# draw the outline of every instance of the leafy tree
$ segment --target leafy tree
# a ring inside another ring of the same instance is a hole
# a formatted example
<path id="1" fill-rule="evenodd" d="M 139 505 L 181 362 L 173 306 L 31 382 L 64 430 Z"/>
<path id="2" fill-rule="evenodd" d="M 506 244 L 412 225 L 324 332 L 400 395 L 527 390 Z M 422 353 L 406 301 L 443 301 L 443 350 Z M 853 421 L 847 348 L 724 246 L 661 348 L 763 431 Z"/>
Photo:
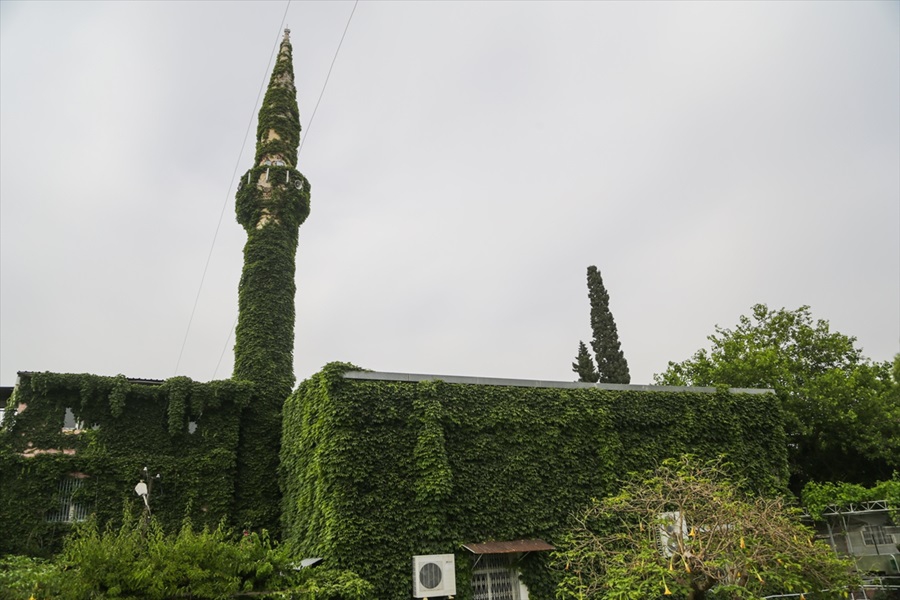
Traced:
<path id="1" fill-rule="evenodd" d="M 670 385 L 724 385 L 755 388 L 772 388 L 780 399 L 784 410 L 791 475 L 791 488 L 797 494 L 807 481 L 844 481 L 868 485 L 891 478 L 892 470 L 900 466 L 900 359 L 895 362 L 896 380 L 891 381 L 888 364 L 870 363 L 855 345 L 855 338 L 831 331 L 826 320 L 814 321 L 807 305 L 793 311 L 769 309 L 765 304 L 753 305 L 751 316 L 742 316 L 734 329 L 716 327 L 716 333 L 708 337 L 712 345 L 710 350 L 702 349 L 682 363 L 670 362 L 666 371 L 655 378 L 656 383 Z"/>
<path id="2" fill-rule="evenodd" d="M 556 564 L 564 571 L 557 595 L 561 599 L 642 600 L 664 596 L 692 600 L 757 599 L 767 595 L 788 593 L 809 594 L 810 600 L 843 598 L 848 587 L 857 584 L 850 562 L 837 557 L 827 544 L 812 539 L 812 533 L 779 498 L 750 497 L 729 479 L 728 469 L 720 462 L 699 462 L 691 457 L 667 460 L 657 469 L 626 481 L 619 494 L 593 503 L 575 516 L 575 525 L 556 553 Z"/>
<path id="3" fill-rule="evenodd" d="M 579 375 L 578 381 L 583 382 L 597 382 L 599 378 L 599 374 L 584 342 L 580 340 L 578 353 L 576 358 L 576 362 L 572 364 L 572 370 Z"/>
<path id="4" fill-rule="evenodd" d="M 615 383 L 626 384 L 630 383 L 630 376 L 627 362 L 621 349 L 615 322 L 609 308 L 609 297 L 603 283 L 601 275 L 596 266 L 589 266 L 587 270 L 587 281 L 590 305 L 590 317 L 593 336 L 591 343 L 596 359 L 596 364 L 599 375 L 598 381 L 602 383 Z"/>

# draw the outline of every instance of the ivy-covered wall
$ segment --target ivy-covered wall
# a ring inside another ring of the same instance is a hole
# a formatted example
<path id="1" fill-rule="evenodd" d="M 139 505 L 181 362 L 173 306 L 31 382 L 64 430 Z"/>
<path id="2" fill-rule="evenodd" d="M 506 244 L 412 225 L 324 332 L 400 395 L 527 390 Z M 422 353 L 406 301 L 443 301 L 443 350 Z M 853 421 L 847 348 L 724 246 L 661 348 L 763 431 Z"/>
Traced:
<path id="1" fill-rule="evenodd" d="M 786 446 L 778 402 L 774 394 L 759 394 L 578 384 L 561 387 L 523 387 L 423 381 L 349 379 L 344 372 L 359 370 L 351 365 L 334 363 L 301 384 L 285 405 L 281 461 L 283 538 L 299 556 L 324 556 L 337 567 L 351 569 L 375 584 L 378 598 L 408 598 L 411 594 L 411 556 L 422 554 L 457 553 L 457 598 L 471 598 L 472 556 L 460 548 L 463 543 L 539 538 L 552 543 L 560 537 L 574 508 L 614 490 L 617 480 L 630 471 L 648 469 L 664 458 L 690 452 L 707 458 L 725 454 L 735 459 L 754 489 L 783 490 L 787 480 Z M 552 600 L 555 584 L 546 553 L 531 553 L 522 563 L 522 575 L 534 600 Z"/>
<path id="2" fill-rule="evenodd" d="M 20 373 L 20 381 L 9 401 L 0 435 L 0 541 L 0 553 L 49 554 L 58 550 L 63 535 L 71 528 L 69 524 L 48 522 L 47 516 L 59 507 L 59 482 L 72 474 L 86 475 L 74 499 L 94 510 L 101 522 L 118 521 L 128 503 L 137 514 L 144 506 L 133 490 L 145 467 L 162 478 L 154 483 L 151 498 L 153 513 L 166 525 L 176 528 L 187 515 L 199 526 L 230 519 L 233 514 L 239 428 L 242 409 L 252 401 L 253 386 L 231 380 L 197 383 L 184 376 L 156 382 L 82 374 Z M 85 427 L 78 432 L 62 431 L 67 407 Z M 191 434 L 190 422 L 197 426 Z"/>

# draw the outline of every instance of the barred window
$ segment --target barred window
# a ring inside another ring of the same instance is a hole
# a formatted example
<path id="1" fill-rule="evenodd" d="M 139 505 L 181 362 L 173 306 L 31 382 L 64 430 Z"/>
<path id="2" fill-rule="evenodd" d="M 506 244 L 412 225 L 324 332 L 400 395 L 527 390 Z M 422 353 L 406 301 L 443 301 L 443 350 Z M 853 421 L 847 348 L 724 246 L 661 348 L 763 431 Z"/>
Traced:
<path id="1" fill-rule="evenodd" d="M 863 541 L 865 545 L 893 544 L 892 536 L 887 533 L 885 527 L 881 526 L 874 526 L 870 525 L 862 528 Z"/>
<path id="2" fill-rule="evenodd" d="M 481 556 L 472 574 L 473 600 L 520 600 L 518 574 L 512 563 L 509 555 L 487 555 Z"/>
<path id="3" fill-rule="evenodd" d="M 76 522 L 86 520 L 90 513 L 90 510 L 87 504 L 80 502 L 75 499 L 76 492 L 82 488 L 84 481 L 83 477 L 67 476 L 60 480 L 58 491 L 59 502 L 56 509 L 50 512 L 46 519 L 51 522 L 68 523 Z"/>

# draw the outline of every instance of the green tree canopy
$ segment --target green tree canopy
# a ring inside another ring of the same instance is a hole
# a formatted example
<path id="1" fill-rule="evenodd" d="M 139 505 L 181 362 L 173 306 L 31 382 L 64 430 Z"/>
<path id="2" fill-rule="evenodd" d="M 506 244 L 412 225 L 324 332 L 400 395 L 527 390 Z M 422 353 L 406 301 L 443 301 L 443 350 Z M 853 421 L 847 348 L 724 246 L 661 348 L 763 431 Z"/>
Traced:
<path id="1" fill-rule="evenodd" d="M 584 342 L 580 340 L 579 348 L 576 360 L 572 365 L 573 372 L 577 373 L 579 377 L 578 381 L 583 382 L 597 382 L 599 378 L 599 374 Z"/>
<path id="2" fill-rule="evenodd" d="M 587 270 L 587 281 L 590 305 L 590 318 L 593 335 L 591 345 L 595 355 L 597 370 L 599 374 L 598 381 L 602 383 L 613 383 L 626 384 L 630 383 L 630 376 L 627 362 L 621 349 L 615 322 L 609 308 L 609 297 L 604 285 L 601 275 L 596 266 L 589 266 Z"/>
<path id="3" fill-rule="evenodd" d="M 857 583 L 850 562 L 839 558 L 826 543 L 813 540 L 813 534 L 779 498 L 751 497 L 732 481 L 730 471 L 720 462 L 699 462 L 691 457 L 667 460 L 659 468 L 626 481 L 619 494 L 594 502 L 574 516 L 574 527 L 559 546 L 555 562 L 564 572 L 558 592 L 559 599 L 598 600 L 645 600 L 664 596 L 692 600 L 758 599 L 768 595 L 788 593 L 807 594 L 817 600 L 843 598 L 848 587 Z"/>
<path id="4" fill-rule="evenodd" d="M 813 320 L 808 305 L 793 311 L 769 309 L 765 304 L 753 305 L 751 316 L 742 316 L 734 330 L 716 326 L 716 333 L 708 337 L 712 349 L 701 349 L 682 363 L 670 362 L 665 372 L 655 376 L 656 383 L 668 385 L 720 385 L 773 389 L 780 399 L 785 413 L 792 488 L 797 493 L 807 481 L 845 481 L 867 485 L 890 478 L 893 469 L 900 468 L 900 379 L 892 379 L 888 363 L 871 363 L 855 345 L 855 338 L 831 331 L 827 320 Z M 900 377 L 899 359 L 895 364 L 895 373 Z"/>

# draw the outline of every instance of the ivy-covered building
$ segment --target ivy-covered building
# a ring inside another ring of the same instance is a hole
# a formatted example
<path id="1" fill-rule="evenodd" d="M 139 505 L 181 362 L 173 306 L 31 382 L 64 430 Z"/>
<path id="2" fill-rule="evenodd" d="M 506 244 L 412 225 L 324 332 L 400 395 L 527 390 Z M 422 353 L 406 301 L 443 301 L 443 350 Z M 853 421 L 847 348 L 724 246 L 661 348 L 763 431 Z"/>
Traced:
<path id="1" fill-rule="evenodd" d="M 300 129 L 289 36 L 286 30 L 259 116 L 255 164 L 242 176 L 236 197 L 236 217 L 247 233 L 240 289 L 233 379 L 199 384 L 181 376 L 166 381 L 24 372 L 6 405 L 0 440 L 0 552 L 52 553 L 69 524 L 95 512 L 102 521 L 116 521 L 124 510 L 141 511 L 145 502 L 133 491 L 139 478 L 149 485 L 152 513 L 172 527 L 187 515 L 198 525 L 219 523 L 278 531 L 298 557 L 322 557 L 332 566 L 354 570 L 375 585 L 379 599 L 408 598 L 421 589 L 411 567 L 415 556 L 440 555 L 456 568 L 444 578 L 461 600 L 554 598 L 548 551 L 560 537 L 574 508 L 612 491 L 619 477 L 687 452 L 709 457 L 725 454 L 740 462 L 752 485 L 761 490 L 783 489 L 787 479 L 786 445 L 776 396 L 758 391 L 487 379 L 366 372 L 347 364 L 331 364 L 293 391 L 294 277 L 299 228 L 310 212 L 310 184 L 296 169 Z"/>
<path id="2" fill-rule="evenodd" d="M 57 551 L 62 537 L 73 523 L 95 513 L 101 521 L 117 521 L 127 509 L 138 515 L 145 505 L 132 489 L 143 478 L 151 487 L 150 503 L 155 516 L 173 528 L 187 515 L 198 525 L 215 525 L 222 519 L 230 521 L 234 513 L 238 446 L 241 417 L 253 398 L 253 385 L 229 380 L 199 383 L 182 376 L 163 381 L 83 375 L 22 372 L 5 411 L 0 444 L 0 552 L 45 555 Z"/>
<path id="3" fill-rule="evenodd" d="M 666 458 L 692 453 L 709 458 L 724 454 L 738 462 L 754 489 L 783 490 L 787 482 L 786 445 L 777 396 L 761 390 L 698 388 L 532 381 L 365 372 L 347 364 L 333 364 L 300 385 L 285 405 L 281 471 L 284 494 L 283 536 L 298 555 L 325 557 L 337 566 L 354 570 L 376 585 L 378 598 L 410 598 L 417 575 L 409 573 L 414 556 L 453 554 L 457 599 L 503 599 L 554 599 L 554 581 L 546 550 L 560 539 L 575 508 L 615 490 L 616 482 L 627 473 L 646 470 Z"/>

